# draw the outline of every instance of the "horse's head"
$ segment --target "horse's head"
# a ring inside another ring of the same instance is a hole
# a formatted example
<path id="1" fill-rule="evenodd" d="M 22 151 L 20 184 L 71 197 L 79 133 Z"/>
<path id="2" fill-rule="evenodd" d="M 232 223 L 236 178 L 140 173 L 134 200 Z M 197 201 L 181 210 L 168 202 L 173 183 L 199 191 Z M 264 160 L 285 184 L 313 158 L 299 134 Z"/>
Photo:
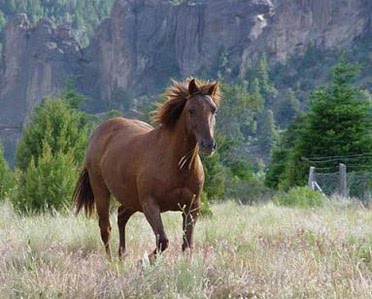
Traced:
<path id="1" fill-rule="evenodd" d="M 200 153 L 204 155 L 210 155 L 216 150 L 216 143 L 214 137 L 215 115 L 218 107 L 219 95 L 219 87 L 217 82 L 199 87 L 193 78 L 188 85 L 188 89 L 189 95 L 185 105 L 184 110 L 186 121 L 186 129 L 188 133 L 194 136 L 198 144 Z"/>

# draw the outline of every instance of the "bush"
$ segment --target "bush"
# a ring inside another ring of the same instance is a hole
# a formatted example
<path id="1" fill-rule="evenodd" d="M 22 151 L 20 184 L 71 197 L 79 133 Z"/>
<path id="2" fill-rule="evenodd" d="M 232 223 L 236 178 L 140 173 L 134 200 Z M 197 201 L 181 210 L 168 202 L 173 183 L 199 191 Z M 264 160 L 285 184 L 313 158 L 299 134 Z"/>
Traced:
<path id="1" fill-rule="evenodd" d="M 250 205 L 256 203 L 265 201 L 271 199 L 271 190 L 264 185 L 264 179 L 256 175 L 255 177 L 249 180 L 242 180 L 235 178 L 232 182 L 226 193 L 226 196 L 236 200 L 243 204 L 247 204 Z"/>
<path id="2" fill-rule="evenodd" d="M 71 153 L 64 154 L 60 152 L 53 155 L 51 149 L 48 144 L 44 144 L 42 154 L 37 163 L 37 165 L 33 157 L 25 172 L 20 175 L 19 182 L 19 187 L 17 195 L 13 200 L 14 205 L 20 212 L 41 212 L 59 210 L 70 205 L 72 193 L 77 179 L 78 173 L 75 162 Z"/>
<path id="3" fill-rule="evenodd" d="M 88 142 L 89 130 L 92 125 L 86 114 L 77 110 L 70 106 L 70 99 L 64 98 L 59 99 L 46 99 L 39 105 L 35 108 L 35 112 L 32 118 L 30 125 L 26 128 L 22 139 L 17 146 L 17 159 L 16 166 L 25 172 L 32 158 L 34 158 L 36 166 L 41 155 L 43 144 L 47 142 L 53 155 L 59 152 L 66 154 L 69 152 L 73 153 L 76 162 L 81 162 L 85 155 L 86 146 Z"/>
<path id="4" fill-rule="evenodd" d="M 8 166 L 6 161 L 4 157 L 4 153 L 2 148 L 0 146 L 0 200 L 5 198 L 9 196 L 14 187 L 14 178 L 12 173 Z"/>
<path id="5" fill-rule="evenodd" d="M 308 207 L 315 207 L 323 205 L 324 197 L 321 193 L 314 191 L 307 187 L 293 187 L 287 192 L 279 192 L 273 197 L 273 201 L 276 205 L 281 206 L 287 206 Z"/>
<path id="6" fill-rule="evenodd" d="M 79 96 L 71 92 L 61 99 L 47 99 L 37 106 L 31 122 L 25 131 L 24 135 L 17 148 L 17 179 L 19 187 L 12 199 L 13 205 L 22 212 L 41 212 L 55 210 L 59 210 L 69 204 L 70 200 L 77 177 L 77 170 L 84 158 L 88 140 L 89 132 L 93 124 L 88 115 L 74 108 L 79 101 Z"/>
<path id="7" fill-rule="evenodd" d="M 204 192 L 203 191 L 201 195 L 200 212 L 201 216 L 205 217 L 212 216 L 213 214 L 212 210 L 211 210 L 207 196 L 208 195 Z"/>

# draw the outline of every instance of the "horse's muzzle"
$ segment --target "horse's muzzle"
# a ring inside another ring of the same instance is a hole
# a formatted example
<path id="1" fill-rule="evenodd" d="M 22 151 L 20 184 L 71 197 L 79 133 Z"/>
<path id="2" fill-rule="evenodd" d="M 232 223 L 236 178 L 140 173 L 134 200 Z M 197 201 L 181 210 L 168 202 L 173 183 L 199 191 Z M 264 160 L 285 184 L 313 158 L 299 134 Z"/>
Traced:
<path id="1" fill-rule="evenodd" d="M 217 146 L 215 141 L 212 139 L 208 139 L 210 140 L 202 140 L 199 144 L 199 152 L 203 155 L 208 156 L 213 154 L 216 149 Z"/>

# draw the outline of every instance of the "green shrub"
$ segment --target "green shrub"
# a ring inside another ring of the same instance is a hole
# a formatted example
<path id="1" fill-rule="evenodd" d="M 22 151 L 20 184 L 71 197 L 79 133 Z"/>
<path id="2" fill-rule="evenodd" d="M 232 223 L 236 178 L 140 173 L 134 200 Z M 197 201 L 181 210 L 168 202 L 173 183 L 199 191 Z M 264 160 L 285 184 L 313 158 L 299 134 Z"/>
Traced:
<path id="1" fill-rule="evenodd" d="M 14 177 L 10 169 L 9 168 L 7 163 L 4 157 L 4 153 L 2 148 L 0 146 L 0 200 L 5 198 L 9 196 L 14 187 L 15 183 L 14 181 Z"/>
<path id="2" fill-rule="evenodd" d="M 81 99 L 70 90 L 69 94 L 65 93 L 64 97 L 57 99 L 47 99 L 35 108 L 35 112 L 29 125 L 26 129 L 17 149 L 17 173 L 18 189 L 12 199 L 13 204 L 20 212 L 41 212 L 55 210 L 59 210 L 69 204 L 70 200 L 77 177 L 77 171 L 84 158 L 90 129 L 93 125 L 93 120 L 85 113 L 81 112 L 74 108 Z"/>
<path id="3" fill-rule="evenodd" d="M 39 105 L 35 108 L 35 112 L 32 118 L 30 125 L 26 128 L 22 139 L 17 146 L 17 157 L 16 166 L 25 172 L 32 158 L 34 158 L 36 166 L 41 155 L 43 143 L 47 143 L 49 146 L 53 155 L 59 152 L 66 154 L 70 151 L 73 155 L 76 162 L 81 162 L 85 155 L 86 146 L 88 142 L 89 130 L 92 125 L 86 114 L 71 107 L 69 103 L 70 99 L 64 98 L 59 99 L 46 99 Z"/>
<path id="4" fill-rule="evenodd" d="M 78 172 L 72 153 L 65 154 L 60 152 L 53 155 L 50 146 L 44 142 L 42 154 L 37 163 L 37 165 L 33 157 L 25 172 L 23 172 L 19 178 L 19 188 L 16 196 L 12 199 L 15 207 L 22 212 L 41 212 L 59 210 L 70 205 L 71 197 L 77 178 Z"/>
<path id="5" fill-rule="evenodd" d="M 320 193 L 313 190 L 307 187 L 293 187 L 287 192 L 279 192 L 273 197 L 273 201 L 276 205 L 283 206 L 311 207 L 322 206 L 323 204 L 324 196 Z"/>
<path id="6" fill-rule="evenodd" d="M 206 217 L 214 215 L 210 207 L 207 195 L 205 192 L 202 192 L 201 196 L 200 211 L 201 216 Z"/>
<path id="7" fill-rule="evenodd" d="M 238 201 L 243 204 L 247 204 L 249 205 L 271 199 L 271 190 L 264 185 L 264 180 L 257 175 L 249 180 L 242 180 L 235 177 L 232 181 L 226 193 L 226 197 L 234 199 Z"/>

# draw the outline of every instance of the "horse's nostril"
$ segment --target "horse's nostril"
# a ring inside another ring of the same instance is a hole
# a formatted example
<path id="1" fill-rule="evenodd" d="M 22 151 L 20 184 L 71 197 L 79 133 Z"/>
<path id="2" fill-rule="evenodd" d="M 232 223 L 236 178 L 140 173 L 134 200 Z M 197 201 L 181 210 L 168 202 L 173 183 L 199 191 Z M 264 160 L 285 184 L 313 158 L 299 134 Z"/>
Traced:
<path id="1" fill-rule="evenodd" d="M 202 150 L 209 151 L 214 151 L 216 148 L 216 143 L 212 140 L 202 140 L 200 144 Z"/>

